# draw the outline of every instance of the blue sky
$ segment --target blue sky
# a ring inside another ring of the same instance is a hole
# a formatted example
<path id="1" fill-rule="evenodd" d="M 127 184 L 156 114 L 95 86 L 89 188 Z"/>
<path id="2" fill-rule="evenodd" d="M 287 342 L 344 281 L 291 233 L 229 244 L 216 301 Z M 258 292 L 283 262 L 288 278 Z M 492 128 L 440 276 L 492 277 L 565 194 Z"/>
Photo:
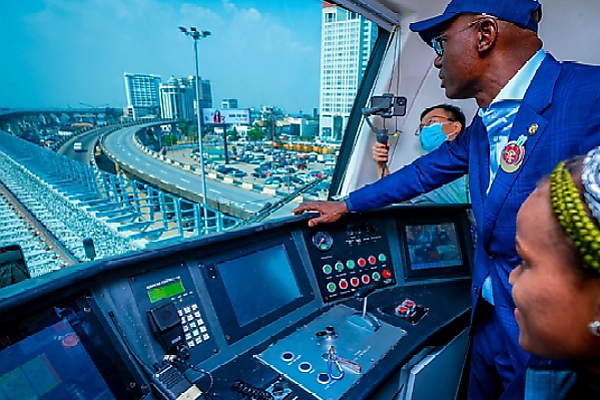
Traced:
<path id="1" fill-rule="evenodd" d="M 321 2 L 316 0 L 199 0 L 192 2 L 161 0 L 34 0 L 14 1 L 2 0 L 0 6 L 0 107 L 41 107 L 64 106 L 79 107 L 81 102 L 97 106 L 107 104 L 120 107 L 126 105 L 123 72 L 159 74 L 164 82 L 172 75 L 177 77 L 194 75 L 193 41 L 179 32 L 178 26 L 192 26 L 212 32 L 212 36 L 199 42 L 200 76 L 211 80 L 214 103 L 218 107 L 222 98 L 239 98 L 241 107 L 279 106 L 289 112 L 310 111 L 318 105 Z"/>

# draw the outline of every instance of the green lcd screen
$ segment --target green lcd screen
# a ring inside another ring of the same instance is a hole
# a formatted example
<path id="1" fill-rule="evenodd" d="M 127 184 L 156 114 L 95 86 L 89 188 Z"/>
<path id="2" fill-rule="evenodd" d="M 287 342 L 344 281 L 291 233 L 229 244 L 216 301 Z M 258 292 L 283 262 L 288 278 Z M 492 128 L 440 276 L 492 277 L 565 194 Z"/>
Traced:
<path id="1" fill-rule="evenodd" d="M 158 287 L 148 290 L 148 295 L 152 304 L 161 300 L 183 293 L 185 290 L 182 282 L 178 280 L 174 282 Z"/>

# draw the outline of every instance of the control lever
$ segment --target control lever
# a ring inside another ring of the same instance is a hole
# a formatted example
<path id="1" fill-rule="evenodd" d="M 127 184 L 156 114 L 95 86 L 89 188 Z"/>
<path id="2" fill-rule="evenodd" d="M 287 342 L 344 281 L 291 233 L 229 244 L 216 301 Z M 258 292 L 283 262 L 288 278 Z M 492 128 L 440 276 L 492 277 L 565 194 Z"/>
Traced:
<path id="1" fill-rule="evenodd" d="M 388 144 L 389 138 L 388 130 L 384 128 L 375 128 L 366 117 L 368 124 L 376 135 L 376 141 L 381 144 L 386 145 Z M 381 178 L 382 178 L 389 173 L 389 168 L 387 163 L 378 163 L 381 168 Z"/>
<path id="2" fill-rule="evenodd" d="M 377 282 L 376 284 L 368 285 L 361 288 L 356 291 L 355 296 L 358 299 L 362 299 L 363 303 L 362 312 L 357 312 L 352 315 L 348 318 L 349 322 L 359 326 L 373 332 L 377 331 L 381 325 L 377 318 L 373 315 L 367 311 L 368 296 L 383 286 L 381 282 Z"/>
<path id="3" fill-rule="evenodd" d="M 389 136 L 386 130 L 381 130 L 376 133 L 376 139 L 378 143 L 385 145 L 389 144 L 388 143 Z"/>

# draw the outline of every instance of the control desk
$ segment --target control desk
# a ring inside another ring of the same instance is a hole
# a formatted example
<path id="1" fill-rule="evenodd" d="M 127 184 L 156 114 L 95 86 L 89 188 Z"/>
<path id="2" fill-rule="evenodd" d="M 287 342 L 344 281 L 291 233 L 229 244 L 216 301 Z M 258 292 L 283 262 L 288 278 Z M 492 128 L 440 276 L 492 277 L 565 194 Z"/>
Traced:
<path id="1" fill-rule="evenodd" d="M 469 288 L 473 246 L 466 206 L 400 206 L 348 216 L 335 223 L 308 228 L 308 216 L 294 217 L 110 259 L 79 265 L 0 290 L 0 399 L 274 399 L 383 399 L 425 398 L 432 389 L 438 399 L 455 399 L 465 354 L 470 305 Z"/>

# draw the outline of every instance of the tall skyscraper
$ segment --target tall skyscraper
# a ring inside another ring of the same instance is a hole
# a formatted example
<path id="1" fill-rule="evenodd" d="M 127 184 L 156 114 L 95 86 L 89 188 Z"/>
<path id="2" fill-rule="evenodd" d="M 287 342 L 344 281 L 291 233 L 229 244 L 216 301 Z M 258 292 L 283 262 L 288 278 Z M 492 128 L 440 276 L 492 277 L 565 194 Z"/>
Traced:
<path id="1" fill-rule="evenodd" d="M 222 102 L 222 108 L 225 109 L 235 109 L 239 108 L 238 101 L 238 99 L 234 99 L 233 98 L 229 99 L 223 99 Z"/>
<path id="2" fill-rule="evenodd" d="M 358 14 L 323 1 L 322 19 L 321 72 L 320 76 L 319 137 L 326 141 L 336 141 L 341 139 L 361 80 L 364 74 L 372 49 L 377 37 L 377 25 Z"/>
<path id="3" fill-rule="evenodd" d="M 148 74 L 142 74 L 124 73 L 124 77 L 127 101 L 127 113 L 130 118 L 137 119 L 147 116 L 158 116 L 160 111 L 159 104 L 159 87 L 161 80 L 160 76 Z"/>
<path id="4" fill-rule="evenodd" d="M 196 98 L 195 77 L 193 76 L 187 78 L 179 78 L 171 77 L 166 84 L 160 84 L 160 108 L 162 117 L 174 119 L 182 118 L 191 120 L 195 118 L 195 114 L 196 106 L 195 102 Z M 212 103 L 211 88 L 210 81 L 200 79 L 200 110 L 203 108 L 212 108 Z"/>

